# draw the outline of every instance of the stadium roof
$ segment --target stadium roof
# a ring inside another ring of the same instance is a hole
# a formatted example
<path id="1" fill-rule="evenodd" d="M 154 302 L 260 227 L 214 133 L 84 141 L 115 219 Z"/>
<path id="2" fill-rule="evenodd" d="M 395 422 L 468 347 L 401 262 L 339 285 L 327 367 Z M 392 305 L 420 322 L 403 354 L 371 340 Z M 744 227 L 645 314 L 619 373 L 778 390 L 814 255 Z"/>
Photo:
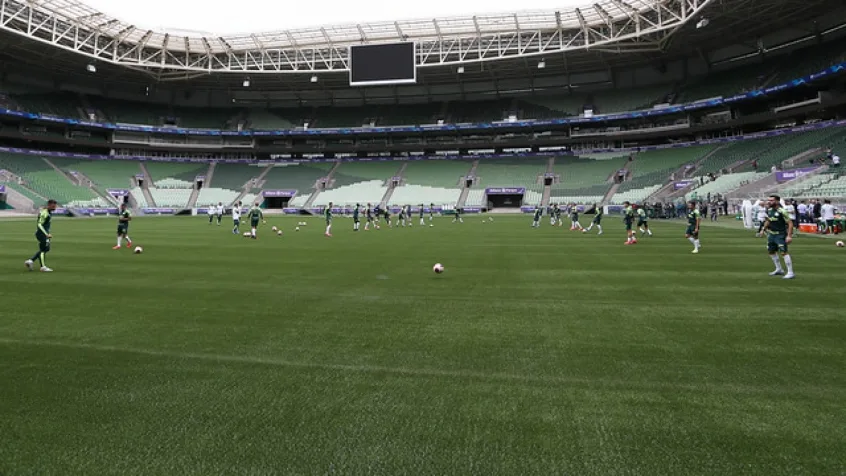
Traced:
<path id="1" fill-rule="evenodd" d="M 317 26 L 268 32 L 252 32 L 224 35 L 187 34 L 177 31 L 155 30 L 137 26 L 128 19 L 116 18 L 90 6 L 83 0 L 36 0 L 28 3 L 36 10 L 86 27 L 103 35 L 120 38 L 128 43 L 142 43 L 151 48 L 167 48 L 172 51 L 203 50 L 207 47 L 214 53 L 224 53 L 229 50 L 250 50 L 259 47 L 267 48 L 324 45 L 328 43 L 343 45 L 408 39 L 437 38 L 451 35 L 484 32 L 569 28 L 578 29 L 583 24 L 604 24 L 609 20 L 621 20 L 631 17 L 633 12 L 645 12 L 658 9 L 670 12 L 663 5 L 671 2 L 652 0 L 599 0 L 592 4 L 585 1 L 584 7 L 556 10 L 487 14 L 458 17 L 435 18 Z M 262 12 L 248 12 L 244 15 L 260 15 Z M 693 4 L 706 3 L 702 0 L 693 0 Z"/>

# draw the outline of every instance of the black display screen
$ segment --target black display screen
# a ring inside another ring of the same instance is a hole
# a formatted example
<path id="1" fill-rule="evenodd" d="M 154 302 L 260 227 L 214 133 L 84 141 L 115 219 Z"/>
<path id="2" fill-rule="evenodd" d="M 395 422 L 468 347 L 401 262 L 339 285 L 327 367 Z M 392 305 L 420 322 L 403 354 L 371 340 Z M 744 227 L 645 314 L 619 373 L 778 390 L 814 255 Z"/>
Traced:
<path id="1" fill-rule="evenodd" d="M 415 44 L 411 42 L 402 43 L 371 45 L 358 45 L 350 47 L 350 84 L 354 86 L 407 83 L 416 83 Z"/>

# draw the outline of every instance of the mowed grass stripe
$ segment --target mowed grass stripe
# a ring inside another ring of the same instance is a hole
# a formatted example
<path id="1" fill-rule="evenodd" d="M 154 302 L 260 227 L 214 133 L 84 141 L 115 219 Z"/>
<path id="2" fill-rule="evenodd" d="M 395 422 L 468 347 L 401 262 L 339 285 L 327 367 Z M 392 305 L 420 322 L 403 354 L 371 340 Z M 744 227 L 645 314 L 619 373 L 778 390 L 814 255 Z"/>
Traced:
<path id="1" fill-rule="evenodd" d="M 792 247 L 799 278 L 789 283 L 766 276 L 772 267 L 761 240 L 725 225 L 703 227 L 703 254 L 692 256 L 680 223 L 653 222 L 656 235 L 633 247 L 624 247 L 622 224 L 608 216 L 603 237 L 547 227 L 531 230 L 527 217 L 468 218 L 463 226 L 438 218 L 434 226 L 352 233 L 349 219 L 336 219 L 333 239 L 325 239 L 319 218 L 295 233 L 297 219 L 272 217 L 257 242 L 230 235 L 228 226 L 208 226 L 203 218 L 143 218 L 133 221 L 130 235 L 146 249 L 141 256 L 113 250 L 114 219 L 56 220 L 52 275 L 25 272 L 21 262 L 35 251 L 31 221 L 0 221 L 3 302 L 0 339 L 0 473 L 123 474 L 803 474 L 840 474 L 844 469 L 846 375 L 841 291 L 845 254 L 828 240 L 800 237 Z M 435 261 L 447 265 L 444 276 L 430 272 Z M 273 223 L 285 230 L 284 237 L 269 236 Z"/>

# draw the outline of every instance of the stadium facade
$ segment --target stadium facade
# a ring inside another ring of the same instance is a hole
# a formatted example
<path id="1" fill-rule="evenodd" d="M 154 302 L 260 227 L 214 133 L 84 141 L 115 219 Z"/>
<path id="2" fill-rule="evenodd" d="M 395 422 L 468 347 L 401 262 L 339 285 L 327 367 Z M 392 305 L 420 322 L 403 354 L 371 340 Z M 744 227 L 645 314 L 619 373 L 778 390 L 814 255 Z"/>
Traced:
<path id="1" fill-rule="evenodd" d="M 524 190 L 510 205 L 671 200 L 704 193 L 740 198 L 773 190 L 787 191 L 798 197 L 846 196 L 846 183 L 827 161 L 846 140 L 843 124 L 846 12 L 841 2 L 687 0 L 664 2 L 606 0 L 574 10 L 332 27 L 228 37 L 193 37 L 140 29 L 71 0 L 20 2 L 9 0 L 0 4 L 0 142 L 0 175 L 9 206 L 27 211 L 49 195 L 78 210 L 108 210 L 125 195 L 139 209 L 174 211 L 267 196 L 269 206 L 288 209 L 319 208 L 325 202 L 425 203 L 483 209 L 496 202 L 486 193 L 495 187 Z M 350 87 L 350 46 L 414 42 L 415 84 Z"/>

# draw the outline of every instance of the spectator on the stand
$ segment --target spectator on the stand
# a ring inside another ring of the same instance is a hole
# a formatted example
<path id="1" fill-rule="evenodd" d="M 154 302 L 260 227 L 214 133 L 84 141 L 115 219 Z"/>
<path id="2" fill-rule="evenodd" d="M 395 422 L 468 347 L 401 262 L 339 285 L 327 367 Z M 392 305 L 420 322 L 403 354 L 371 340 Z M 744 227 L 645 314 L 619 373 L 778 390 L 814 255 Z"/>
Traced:
<path id="1" fill-rule="evenodd" d="M 756 159 L 755 158 L 752 162 L 752 167 L 755 172 L 759 171 L 758 170 L 758 163 Z"/>
<path id="2" fill-rule="evenodd" d="M 831 160 L 832 167 L 836 169 L 839 169 L 840 165 L 840 157 L 837 155 L 832 155 Z"/>

